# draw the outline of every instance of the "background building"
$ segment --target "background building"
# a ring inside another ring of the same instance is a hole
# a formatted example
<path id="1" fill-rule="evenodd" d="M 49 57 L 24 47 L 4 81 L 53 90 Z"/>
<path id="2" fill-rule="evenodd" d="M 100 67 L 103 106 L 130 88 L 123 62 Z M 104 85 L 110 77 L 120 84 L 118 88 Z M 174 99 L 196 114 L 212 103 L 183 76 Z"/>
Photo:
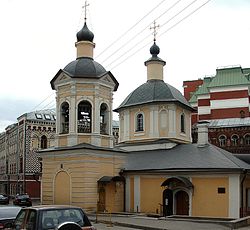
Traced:
<path id="1" fill-rule="evenodd" d="M 41 171 L 42 167 L 38 150 L 50 148 L 55 145 L 56 121 L 56 114 L 54 109 L 35 111 L 24 114 L 17 118 L 18 122 L 6 127 L 5 132 L 0 133 L 0 193 L 12 195 L 19 193 L 23 193 L 27 192 L 32 198 L 40 198 L 41 193 L 40 189 L 41 177 Z M 114 144 L 118 143 L 119 131 L 119 121 L 113 121 L 112 123 L 114 139 Z"/>
<path id="2" fill-rule="evenodd" d="M 192 132 L 193 142 L 197 142 L 197 129 L 196 125 L 198 121 L 205 120 L 209 121 L 209 142 L 233 153 L 250 153 L 250 115 L 249 111 L 250 105 L 249 100 L 250 90 L 249 92 L 250 80 L 250 68 L 243 68 L 240 66 L 235 66 L 229 67 L 218 68 L 216 71 L 216 75 L 202 79 L 190 81 L 183 81 L 184 95 L 191 105 L 197 111 L 192 114 Z"/>
<path id="3" fill-rule="evenodd" d="M 4 132 L 0 134 L 0 192 L 5 194 L 14 195 L 18 193 L 28 193 L 31 197 L 40 198 L 40 183 L 41 169 L 40 156 L 37 152 L 38 150 L 48 148 L 54 146 L 55 134 L 55 123 L 56 119 L 54 110 L 42 110 L 23 114 L 23 115 L 17 118 L 17 123 L 7 126 Z"/>

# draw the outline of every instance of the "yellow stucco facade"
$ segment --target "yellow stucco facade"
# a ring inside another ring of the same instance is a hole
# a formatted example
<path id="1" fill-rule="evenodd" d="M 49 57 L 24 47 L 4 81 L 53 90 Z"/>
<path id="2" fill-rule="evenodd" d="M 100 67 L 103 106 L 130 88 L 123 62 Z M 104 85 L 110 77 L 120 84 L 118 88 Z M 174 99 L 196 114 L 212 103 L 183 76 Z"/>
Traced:
<path id="1" fill-rule="evenodd" d="M 86 152 L 77 151 L 72 154 L 72 149 L 69 154 L 65 151 L 56 153 L 52 156 L 44 157 L 43 164 L 42 198 L 42 204 L 64 204 L 77 205 L 83 207 L 88 210 L 96 210 L 99 200 L 98 181 L 103 175 L 112 177 L 119 175 L 119 171 L 124 161 L 124 156 L 115 156 L 109 153 L 94 153 L 86 151 Z M 104 185 L 106 200 L 106 205 L 105 210 L 122 211 L 124 199 L 123 183 L 110 181 L 110 182 Z"/>

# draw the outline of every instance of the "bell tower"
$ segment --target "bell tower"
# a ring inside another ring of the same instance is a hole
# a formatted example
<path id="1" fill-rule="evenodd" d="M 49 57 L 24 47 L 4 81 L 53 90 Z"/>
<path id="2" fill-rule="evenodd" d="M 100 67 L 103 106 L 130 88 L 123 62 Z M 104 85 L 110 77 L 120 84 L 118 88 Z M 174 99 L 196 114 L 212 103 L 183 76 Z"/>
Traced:
<path id="1" fill-rule="evenodd" d="M 95 35 L 88 29 L 86 21 L 86 14 L 83 28 L 76 34 L 77 40 L 75 44 L 76 50 L 76 60 L 72 61 L 62 69 L 61 68 L 51 81 L 51 86 L 53 90 L 56 90 L 56 113 L 57 117 L 56 128 L 56 142 L 58 147 L 79 145 L 83 143 L 101 147 L 113 147 L 112 120 L 113 92 L 117 90 L 119 84 L 110 71 L 106 71 L 104 67 L 93 59 L 95 44 L 93 41 Z"/>

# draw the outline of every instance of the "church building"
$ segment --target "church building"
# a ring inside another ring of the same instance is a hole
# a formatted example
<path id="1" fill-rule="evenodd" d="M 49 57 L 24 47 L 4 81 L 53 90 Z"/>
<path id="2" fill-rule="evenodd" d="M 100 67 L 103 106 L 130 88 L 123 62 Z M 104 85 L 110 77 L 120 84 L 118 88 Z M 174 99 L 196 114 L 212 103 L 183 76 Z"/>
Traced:
<path id="1" fill-rule="evenodd" d="M 64 68 L 59 70 L 51 82 L 52 89 L 56 91 L 56 124 L 55 147 L 41 151 L 42 163 L 42 173 L 41 200 L 42 204 L 67 204 L 80 206 L 88 211 L 127 212 L 147 213 L 165 215 L 178 215 L 224 217 L 237 218 L 245 214 L 250 207 L 250 165 L 242 161 L 226 151 L 208 143 L 208 125 L 206 121 L 198 123 L 198 143 L 192 145 L 191 136 L 191 115 L 193 109 L 181 93 L 174 87 L 164 82 L 164 67 L 166 62 L 159 57 L 160 49 L 155 40 L 150 49 L 150 57 L 144 63 L 147 69 L 146 82 L 131 92 L 118 108 L 113 109 L 119 114 L 120 123 L 119 132 L 119 143 L 113 147 L 112 123 L 113 103 L 113 93 L 118 90 L 119 84 L 115 77 L 100 64 L 94 60 L 94 34 L 89 30 L 85 21 L 83 28 L 77 33 L 76 51 L 78 56 Z"/>

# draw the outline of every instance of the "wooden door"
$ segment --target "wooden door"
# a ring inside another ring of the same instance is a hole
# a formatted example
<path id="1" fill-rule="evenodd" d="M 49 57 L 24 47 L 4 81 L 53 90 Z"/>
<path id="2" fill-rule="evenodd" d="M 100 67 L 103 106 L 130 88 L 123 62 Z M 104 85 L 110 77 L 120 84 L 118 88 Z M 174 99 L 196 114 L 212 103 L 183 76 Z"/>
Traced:
<path id="1" fill-rule="evenodd" d="M 105 209 L 105 199 L 106 201 L 105 197 L 106 195 L 104 186 L 100 186 L 99 191 L 99 198 L 98 207 L 98 211 L 103 212 Z"/>
<path id="2" fill-rule="evenodd" d="M 179 191 L 175 194 L 176 208 L 176 214 L 179 215 L 189 215 L 189 198 L 188 194 L 184 191 Z"/>

